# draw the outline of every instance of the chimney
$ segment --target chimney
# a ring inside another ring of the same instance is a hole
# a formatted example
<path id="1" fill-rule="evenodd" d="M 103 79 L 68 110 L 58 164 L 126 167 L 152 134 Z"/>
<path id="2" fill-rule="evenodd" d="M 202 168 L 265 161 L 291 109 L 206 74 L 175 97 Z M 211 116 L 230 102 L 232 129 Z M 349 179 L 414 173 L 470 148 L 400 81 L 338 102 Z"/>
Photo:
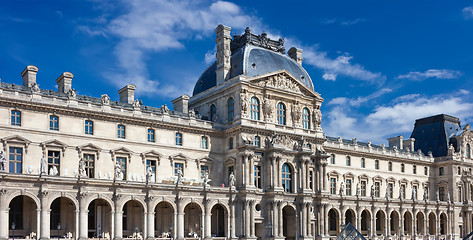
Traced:
<path id="1" fill-rule="evenodd" d="M 134 91 L 136 90 L 136 86 L 132 84 L 129 84 L 119 90 L 118 91 L 121 103 L 125 103 L 132 104 L 134 101 Z"/>
<path id="2" fill-rule="evenodd" d="M 302 50 L 300 49 L 294 48 L 296 47 L 291 47 L 288 52 L 289 57 L 296 61 L 298 64 L 302 65 L 302 59 L 303 61 L 302 54 Z"/>
<path id="3" fill-rule="evenodd" d="M 38 69 L 36 66 L 32 65 L 28 65 L 22 72 L 21 75 L 23 78 L 23 85 L 27 87 L 32 87 L 36 82 L 36 74 L 37 76 Z"/>
<path id="4" fill-rule="evenodd" d="M 413 152 L 415 148 L 414 147 L 415 140 L 414 138 L 411 138 L 407 139 L 403 141 L 404 147 L 407 150 Z"/>
<path id="5" fill-rule="evenodd" d="M 215 30 L 216 34 L 216 40 L 217 50 L 216 57 L 217 59 L 216 78 L 217 85 L 219 85 L 229 78 L 230 66 L 230 62 L 231 52 L 230 48 L 231 38 L 230 34 L 231 28 L 220 24 Z"/>
<path id="6" fill-rule="evenodd" d="M 71 73 L 69 72 L 65 72 L 61 74 L 56 80 L 58 88 L 58 91 L 62 93 L 68 93 L 70 89 L 71 91 L 72 85 L 72 78 L 75 76 Z"/>
<path id="7" fill-rule="evenodd" d="M 389 147 L 392 148 L 395 146 L 400 150 L 403 149 L 403 139 L 404 137 L 402 135 L 400 136 L 389 138 L 387 139 L 389 143 Z"/>
<path id="8" fill-rule="evenodd" d="M 184 94 L 184 95 L 181 96 L 173 100 L 172 100 L 174 111 L 185 113 L 188 113 L 188 102 L 190 97 L 189 96 Z"/>

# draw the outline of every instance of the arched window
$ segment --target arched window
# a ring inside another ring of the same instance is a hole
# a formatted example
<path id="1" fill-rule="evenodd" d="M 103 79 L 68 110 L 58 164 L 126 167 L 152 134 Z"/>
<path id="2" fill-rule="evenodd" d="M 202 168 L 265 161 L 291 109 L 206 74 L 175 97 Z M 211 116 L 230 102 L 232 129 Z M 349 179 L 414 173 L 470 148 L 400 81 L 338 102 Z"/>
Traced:
<path id="1" fill-rule="evenodd" d="M 260 105 L 259 101 L 256 97 L 252 97 L 251 100 L 251 119 L 254 120 L 260 120 Z"/>
<path id="2" fill-rule="evenodd" d="M 210 107 L 210 119 L 208 120 L 212 121 L 215 121 L 216 119 L 216 107 L 213 103 Z"/>
<path id="3" fill-rule="evenodd" d="M 286 110 L 285 105 L 281 102 L 279 102 L 277 106 L 277 118 L 278 124 L 285 125 L 286 125 Z"/>
<path id="4" fill-rule="evenodd" d="M 230 122 L 234 120 L 234 102 L 233 98 L 229 98 L 227 101 L 228 118 L 227 118 L 229 123 Z"/>
<path id="5" fill-rule="evenodd" d="M 290 166 L 286 163 L 285 162 L 282 166 L 282 187 L 283 187 L 285 192 L 292 192 L 292 171 Z"/>
<path id="6" fill-rule="evenodd" d="M 466 144 L 466 149 L 465 150 L 466 154 L 466 158 L 471 158 L 471 152 L 470 145 L 468 144 Z"/>
<path id="7" fill-rule="evenodd" d="M 310 112 L 307 108 L 303 108 L 302 113 L 302 127 L 305 129 L 310 129 Z"/>

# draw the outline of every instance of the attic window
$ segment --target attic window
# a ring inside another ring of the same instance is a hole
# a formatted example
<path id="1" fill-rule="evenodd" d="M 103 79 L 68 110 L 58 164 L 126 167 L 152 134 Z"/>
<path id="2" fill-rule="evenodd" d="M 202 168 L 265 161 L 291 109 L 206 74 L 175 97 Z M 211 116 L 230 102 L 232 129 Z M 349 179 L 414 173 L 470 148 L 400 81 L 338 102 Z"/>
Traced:
<path id="1" fill-rule="evenodd" d="M 306 79 L 305 78 L 302 74 L 300 78 L 302 79 L 300 80 L 302 80 Z"/>
<path id="2" fill-rule="evenodd" d="M 256 63 L 253 62 L 251 65 L 251 66 L 254 70 L 256 67 Z"/>

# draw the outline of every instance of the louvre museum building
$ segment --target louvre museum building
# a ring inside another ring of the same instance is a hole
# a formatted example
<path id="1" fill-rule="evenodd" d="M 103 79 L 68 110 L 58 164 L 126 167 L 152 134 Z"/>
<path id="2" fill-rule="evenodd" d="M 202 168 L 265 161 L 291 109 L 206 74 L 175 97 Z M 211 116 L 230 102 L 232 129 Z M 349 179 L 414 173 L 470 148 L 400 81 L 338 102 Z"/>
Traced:
<path id="1" fill-rule="evenodd" d="M 125 239 L 334 239 L 349 222 L 367 239 L 460 239 L 473 231 L 472 133 L 468 124 L 463 126 L 457 117 L 442 114 L 416 120 L 410 136 L 397 136 L 387 139 L 388 145 L 326 136 L 320 124 L 323 120 L 321 110 L 323 99 L 302 65 L 302 50 L 293 47 L 286 51 L 283 39 L 269 39 L 265 33 L 257 35 L 247 28 L 243 34 L 231 36 L 229 27 L 219 25 L 216 29 L 216 61 L 197 78 L 192 96 L 177 96 L 171 106 L 151 107 L 134 98 L 135 87 L 132 83 L 121 88 L 116 96 L 91 97 L 77 94 L 73 87 L 73 74 L 65 71 L 56 79 L 58 90 L 41 89 L 36 79 L 38 68 L 30 64 L 21 73 L 23 85 L 1 81 L 0 89 L 0 240 L 11 238 L 42 239 L 67 238 L 84 240 L 88 238 Z"/>

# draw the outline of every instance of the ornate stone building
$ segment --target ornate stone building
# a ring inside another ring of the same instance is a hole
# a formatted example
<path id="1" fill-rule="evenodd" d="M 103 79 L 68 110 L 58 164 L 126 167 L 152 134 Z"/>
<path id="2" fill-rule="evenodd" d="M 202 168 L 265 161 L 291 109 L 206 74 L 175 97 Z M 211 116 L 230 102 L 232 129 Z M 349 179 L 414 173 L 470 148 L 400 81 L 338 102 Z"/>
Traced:
<path id="1" fill-rule="evenodd" d="M 217 60 L 198 79 L 192 97 L 185 95 L 173 100 L 173 111 L 165 105 L 159 108 L 145 106 L 134 98 L 135 85 L 127 85 L 118 91 L 120 101 L 113 101 L 105 94 L 100 98 L 78 95 L 72 87 L 73 74 L 66 72 L 57 78 L 58 91 L 41 89 L 36 81 L 37 67 L 28 65 L 22 73 L 23 86 L 2 82 L 0 88 L 0 137 L 2 148 L 0 159 L 0 240 L 10 237 L 47 239 L 61 237 L 84 239 L 97 237 L 118 240 L 123 238 L 226 239 L 325 239 L 336 237 L 342 226 L 350 222 L 370 239 L 398 238 L 409 239 L 420 238 L 457 239 L 472 231 L 472 204 L 473 198 L 471 146 L 473 140 L 469 125 L 462 129 L 458 118 L 440 115 L 417 120 L 411 138 L 395 137 L 389 139 L 389 146 L 377 145 L 338 138 L 326 137 L 320 125 L 322 118 L 320 110 L 323 99 L 315 90 L 311 78 L 302 67 L 302 50 L 291 48 L 286 56 L 283 40 L 273 41 L 264 34 L 255 36 L 248 28 L 243 35 L 230 35 L 230 28 L 221 25 L 216 28 Z"/>

